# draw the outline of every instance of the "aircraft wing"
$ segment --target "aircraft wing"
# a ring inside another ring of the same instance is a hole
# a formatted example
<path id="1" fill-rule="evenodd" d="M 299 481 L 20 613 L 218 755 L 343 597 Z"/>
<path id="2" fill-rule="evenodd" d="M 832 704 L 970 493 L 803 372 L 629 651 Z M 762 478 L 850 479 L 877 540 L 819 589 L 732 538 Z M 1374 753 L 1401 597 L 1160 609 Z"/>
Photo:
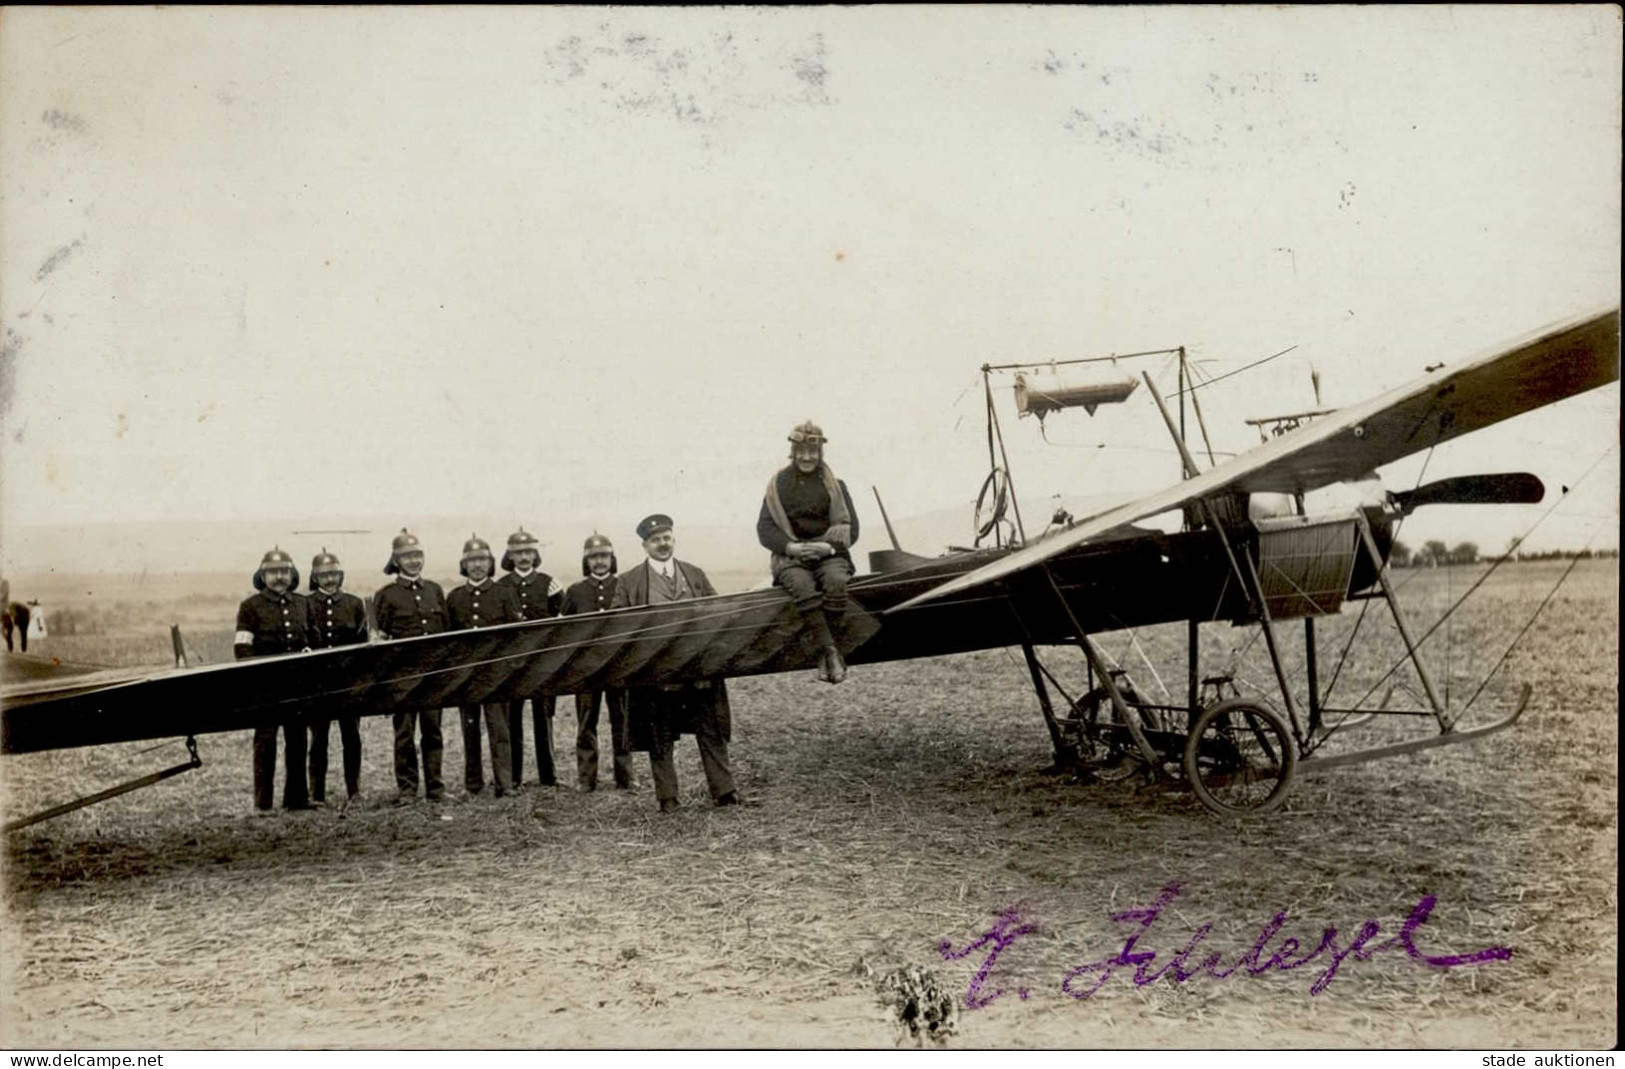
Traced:
<path id="1" fill-rule="evenodd" d="M 6 687 L 0 718 L 0 752 L 15 753 L 243 729 L 275 721 L 292 712 L 323 718 L 526 698 L 540 691 L 563 694 L 614 687 L 655 685 L 693 678 L 714 678 L 811 666 L 819 653 L 784 590 L 773 589 L 358 645 L 165 672 L 132 681 L 61 679 Z M 869 639 L 880 626 L 868 613 L 850 613 L 844 643 L 852 648 Z"/>
<path id="2" fill-rule="evenodd" d="M 1229 492 L 1306 492 L 1338 482 L 1357 479 L 1379 467 L 1478 429 L 1619 379 L 1619 308 L 1554 325 L 1452 370 L 1444 369 L 1382 395 L 1311 422 L 1201 474 L 1150 495 L 1087 518 L 1075 526 L 939 586 L 893 608 L 894 612 L 998 580 L 1042 563 L 1121 526 L 1177 508 L 1195 500 Z"/>

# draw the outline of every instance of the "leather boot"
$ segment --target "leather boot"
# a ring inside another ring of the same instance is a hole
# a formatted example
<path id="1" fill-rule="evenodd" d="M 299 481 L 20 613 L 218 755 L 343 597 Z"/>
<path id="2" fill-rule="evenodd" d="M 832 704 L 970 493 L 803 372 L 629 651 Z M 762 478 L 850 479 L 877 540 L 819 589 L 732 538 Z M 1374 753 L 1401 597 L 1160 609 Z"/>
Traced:
<path id="1" fill-rule="evenodd" d="M 833 684 L 840 684 L 847 676 L 847 667 L 838 648 L 832 647 L 827 650 L 826 659 L 829 665 L 829 681 Z"/>

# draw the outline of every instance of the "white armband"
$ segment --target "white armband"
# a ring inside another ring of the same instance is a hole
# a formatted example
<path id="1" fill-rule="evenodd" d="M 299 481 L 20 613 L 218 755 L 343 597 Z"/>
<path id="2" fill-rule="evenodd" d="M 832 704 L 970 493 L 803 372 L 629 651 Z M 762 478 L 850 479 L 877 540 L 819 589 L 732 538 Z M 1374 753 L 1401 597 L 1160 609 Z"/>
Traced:
<path id="1" fill-rule="evenodd" d="M 239 631 L 235 632 L 234 641 L 234 645 L 248 645 L 252 646 L 254 643 L 254 633 L 249 631 Z"/>

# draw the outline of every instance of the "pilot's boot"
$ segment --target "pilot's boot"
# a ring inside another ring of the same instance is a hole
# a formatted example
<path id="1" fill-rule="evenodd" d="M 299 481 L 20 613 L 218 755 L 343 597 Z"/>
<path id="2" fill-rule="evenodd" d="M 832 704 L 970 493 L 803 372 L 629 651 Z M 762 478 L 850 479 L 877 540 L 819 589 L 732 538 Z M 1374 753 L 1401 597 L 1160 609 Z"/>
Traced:
<path id="1" fill-rule="evenodd" d="M 827 669 L 827 681 L 833 684 L 838 684 L 846 678 L 847 668 L 838 647 L 831 646 L 826 649 L 824 659 Z"/>
<path id="2" fill-rule="evenodd" d="M 825 613 L 816 596 L 797 603 L 805 625 L 810 629 L 820 651 L 817 678 L 821 681 L 833 683 L 839 681 L 834 677 L 839 663 L 839 653 Z M 844 675 L 844 665 L 839 669 Z"/>

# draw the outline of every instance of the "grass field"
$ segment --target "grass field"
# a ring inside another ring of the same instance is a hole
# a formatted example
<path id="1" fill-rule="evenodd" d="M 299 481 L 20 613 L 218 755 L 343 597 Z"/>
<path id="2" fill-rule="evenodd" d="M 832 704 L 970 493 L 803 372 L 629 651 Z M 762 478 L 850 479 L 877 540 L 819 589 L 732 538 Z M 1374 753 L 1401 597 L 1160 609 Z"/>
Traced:
<path id="1" fill-rule="evenodd" d="M 446 714 L 448 804 L 392 810 L 388 721 L 364 722 L 366 800 L 359 809 L 251 817 L 248 735 L 203 737 L 204 769 L 9 837 L 5 854 L 0 1046 L 883 1046 L 912 1042 L 895 1022 L 888 973 L 919 965 L 962 1001 L 987 950 L 945 962 L 939 944 L 961 949 L 1012 907 L 1037 928 L 1007 945 L 979 992 L 988 1005 L 958 1011 L 948 1046 L 1609 1046 L 1617 1039 L 1618 572 L 1614 560 L 1577 568 L 1476 701 L 1464 725 L 1503 716 L 1523 681 L 1535 686 L 1523 723 L 1486 741 L 1301 777 L 1283 811 L 1245 822 L 1215 819 L 1177 785 L 1089 784 L 1042 774 L 1050 749 L 1018 650 L 858 668 L 839 689 L 800 675 L 734 680 L 734 767 L 751 807 L 710 809 L 692 742 L 679 748 L 686 808 L 658 816 L 641 754 L 637 792 L 531 791 L 503 801 L 456 799 L 462 761 L 453 712 Z M 1310 993 L 1326 959 L 1292 971 L 1136 985 L 1121 968 L 1087 1001 L 1073 998 L 1097 973 L 1068 972 L 1113 956 L 1136 927 L 1111 915 L 1150 904 L 1173 881 L 1182 887 L 1137 945 L 1165 961 L 1211 923 L 1193 966 L 1211 949 L 1233 964 L 1278 911 L 1288 915 L 1265 958 L 1291 936 L 1312 949 L 1331 925 L 1344 947 L 1368 918 L 1392 935 L 1425 894 L 1437 903 L 1413 941 L 1433 957 L 1507 946 L 1511 958 L 1442 969 L 1395 950 L 1347 960 L 1321 993 Z M 1506 565 L 1426 644 L 1430 662 L 1459 710 L 1556 582 L 1563 562 Z M 211 661 L 227 657 L 234 593 L 168 589 L 144 617 L 98 599 L 102 633 L 50 638 L 52 655 L 109 664 L 168 663 L 171 617 Z M 182 760 L 179 742 L 17 756 L 2 764 L 7 818 Z M 1399 647 L 1384 613 L 1352 606 L 1323 627 L 1322 681 L 1329 680 L 1344 636 L 1361 627 L 1333 701 L 1351 703 L 1375 683 Z M 1147 693 L 1160 693 L 1141 651 L 1176 690 L 1183 626 L 1102 637 Z M 1468 567 L 1395 573 L 1420 631 L 1484 571 Z M 1253 630 L 1205 627 L 1205 661 L 1262 687 L 1270 678 Z M 1363 726 L 1328 747 L 1349 749 L 1427 733 L 1431 719 Z M 1078 654 L 1056 649 L 1049 660 L 1067 680 L 1082 676 Z M 563 702 L 556 740 L 567 768 L 574 727 Z M 1399 672 L 1393 702 L 1417 707 L 1415 678 Z"/>

